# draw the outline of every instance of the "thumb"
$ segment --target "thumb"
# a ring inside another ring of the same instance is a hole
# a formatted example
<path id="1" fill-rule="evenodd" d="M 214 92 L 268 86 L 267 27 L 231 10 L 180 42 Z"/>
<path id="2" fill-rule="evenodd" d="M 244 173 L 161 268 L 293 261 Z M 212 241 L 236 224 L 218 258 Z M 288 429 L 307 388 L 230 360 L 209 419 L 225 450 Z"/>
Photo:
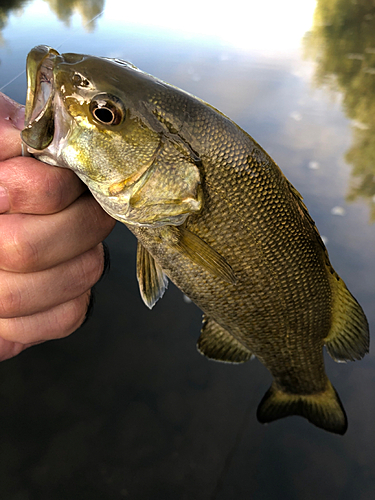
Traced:
<path id="1" fill-rule="evenodd" d="M 2 120 L 9 121 L 12 126 L 21 131 L 24 127 L 25 108 L 21 105 L 10 98 L 4 94 L 0 92 L 0 119 Z"/>
<path id="2" fill-rule="evenodd" d="M 1 143 L 0 160 L 4 160 L 21 154 L 21 140 L 19 131 L 24 128 L 24 107 L 0 92 L 0 135 Z"/>

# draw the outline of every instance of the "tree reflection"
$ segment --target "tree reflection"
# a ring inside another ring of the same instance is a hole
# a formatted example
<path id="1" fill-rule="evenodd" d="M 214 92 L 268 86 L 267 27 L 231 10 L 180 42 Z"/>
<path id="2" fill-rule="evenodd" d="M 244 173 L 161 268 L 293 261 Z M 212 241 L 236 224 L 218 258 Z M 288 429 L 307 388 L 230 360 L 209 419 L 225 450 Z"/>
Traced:
<path id="1" fill-rule="evenodd" d="M 92 31 L 95 27 L 95 18 L 103 11 L 105 0 L 44 0 L 50 7 L 60 20 L 68 24 L 71 18 L 74 13 L 79 13 L 82 19 L 85 29 Z M 2 40 L 1 35 L 1 31 L 5 26 L 9 15 L 14 11 L 22 9 L 25 5 L 30 3 L 30 0 L 2 0 L 0 7 L 0 41 Z"/>
<path id="2" fill-rule="evenodd" d="M 95 30 L 95 17 L 99 15 L 103 11 L 104 5 L 104 0 L 45 0 L 50 6 L 51 10 L 55 12 L 58 18 L 69 25 L 71 16 L 76 12 L 80 14 L 85 24 L 85 28 L 89 31 Z"/>
<path id="3" fill-rule="evenodd" d="M 347 197 L 349 202 L 360 197 L 367 199 L 370 205 L 371 213 L 371 220 L 375 221 L 375 4 L 373 0 L 318 0 L 314 18 L 314 25 L 311 32 L 306 35 L 305 42 L 306 56 L 315 59 L 317 63 L 315 81 L 317 85 L 338 88 L 343 96 L 343 106 L 347 115 L 353 122 L 353 144 L 346 154 L 346 161 L 353 165 L 352 173 L 353 179 L 353 184 Z"/>
<path id="4" fill-rule="evenodd" d="M 27 0 L 2 0 L 0 7 L 0 42 L 4 41 L 2 40 L 1 30 L 5 27 L 8 16 L 10 11 L 14 11 L 20 9 L 25 3 L 26 5 Z"/>

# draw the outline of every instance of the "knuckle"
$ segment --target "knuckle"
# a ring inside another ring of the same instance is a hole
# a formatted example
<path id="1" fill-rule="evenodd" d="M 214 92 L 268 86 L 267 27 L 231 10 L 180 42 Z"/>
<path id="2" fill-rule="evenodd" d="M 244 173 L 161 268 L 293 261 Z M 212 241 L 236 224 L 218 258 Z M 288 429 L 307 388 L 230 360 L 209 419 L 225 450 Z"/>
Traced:
<path id="1" fill-rule="evenodd" d="M 11 203 L 13 212 L 50 214 L 58 212 L 70 205 L 80 194 L 82 190 L 81 183 L 74 173 L 65 169 L 59 169 L 35 160 L 36 159 L 20 157 L 7 162 L 7 174 L 6 183 L 11 187 Z M 5 175 L 4 168 L 0 173 L 0 181 Z"/>
<path id="2" fill-rule="evenodd" d="M 0 263 L 0 267 L 4 270 L 16 272 L 29 272 L 33 270 L 36 270 L 39 258 L 39 253 L 36 246 L 31 239 L 27 239 L 26 234 L 19 230 L 13 230 L 1 235 Z"/>
<path id="3" fill-rule="evenodd" d="M 78 329 L 85 320 L 87 309 L 89 302 L 90 292 L 85 292 L 81 296 L 46 311 L 34 315 L 28 316 L 9 318 L 0 318 L 0 337 L 6 341 L 17 342 L 23 344 L 31 344 L 38 343 L 49 340 L 62 338 L 66 337 Z"/>
<path id="4" fill-rule="evenodd" d="M 102 244 L 100 244 L 88 251 L 82 256 L 83 262 L 79 263 L 78 266 L 79 271 L 81 274 L 80 278 L 81 282 L 85 284 L 87 289 L 91 288 L 94 284 L 98 282 L 101 277 L 103 273 L 104 267 L 104 255 L 103 248 Z"/>
<path id="5" fill-rule="evenodd" d="M 69 335 L 75 331 L 81 326 L 85 319 L 89 303 L 90 295 L 90 290 L 80 296 L 62 305 L 56 312 L 56 322 L 59 326 L 53 338 L 62 338 Z"/>
<path id="6" fill-rule="evenodd" d="M 93 250 L 93 254 L 91 258 L 90 268 L 90 272 L 92 284 L 95 284 L 101 277 L 105 269 L 105 257 L 104 248 L 102 244 L 98 244 Z"/>
<path id="7" fill-rule="evenodd" d="M 17 288 L 7 283 L 2 282 L 1 292 L 0 297 L 0 318 L 10 318 L 14 317 L 18 315 L 22 308 L 23 299 L 21 291 Z"/>
<path id="8" fill-rule="evenodd" d="M 40 194 L 44 199 L 44 213 L 55 213 L 65 208 L 70 201 L 70 191 L 64 176 L 61 174 L 59 170 L 52 167 L 45 179 L 43 189 Z"/>
<path id="9" fill-rule="evenodd" d="M 11 358 L 17 356 L 17 355 L 28 347 L 29 346 L 24 344 L 13 342 L 8 341 L 0 337 L 0 362 Z"/>
<path id="10" fill-rule="evenodd" d="M 3 340 L 11 342 L 17 342 L 26 343 L 22 341 L 24 328 L 22 322 L 22 318 L 0 318 L 0 336 Z"/>

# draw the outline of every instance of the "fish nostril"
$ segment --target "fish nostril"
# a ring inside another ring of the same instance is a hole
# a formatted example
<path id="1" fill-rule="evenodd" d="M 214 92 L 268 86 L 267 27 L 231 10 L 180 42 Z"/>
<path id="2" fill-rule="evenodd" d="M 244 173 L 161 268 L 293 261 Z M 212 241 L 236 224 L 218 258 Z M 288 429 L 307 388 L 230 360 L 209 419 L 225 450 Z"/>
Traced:
<path id="1" fill-rule="evenodd" d="M 65 63 L 70 64 L 75 64 L 81 62 L 85 59 L 85 56 L 80 54 L 70 53 L 66 53 L 61 55 Z"/>

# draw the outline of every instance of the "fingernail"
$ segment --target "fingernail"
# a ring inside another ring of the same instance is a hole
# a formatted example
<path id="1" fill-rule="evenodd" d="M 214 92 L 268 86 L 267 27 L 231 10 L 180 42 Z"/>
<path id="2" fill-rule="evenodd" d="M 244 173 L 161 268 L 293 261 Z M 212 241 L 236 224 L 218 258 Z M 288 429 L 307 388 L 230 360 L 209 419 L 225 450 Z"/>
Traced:
<path id="1" fill-rule="evenodd" d="M 0 213 L 4 213 L 9 211 L 10 207 L 10 205 L 8 193 L 6 189 L 2 186 L 0 186 Z"/>

